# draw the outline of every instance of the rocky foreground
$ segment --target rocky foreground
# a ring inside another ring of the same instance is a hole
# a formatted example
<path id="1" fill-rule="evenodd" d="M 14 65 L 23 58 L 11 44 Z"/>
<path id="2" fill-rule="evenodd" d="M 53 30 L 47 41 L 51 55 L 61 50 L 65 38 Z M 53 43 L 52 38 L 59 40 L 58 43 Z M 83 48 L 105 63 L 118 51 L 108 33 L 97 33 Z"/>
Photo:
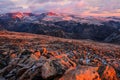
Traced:
<path id="1" fill-rule="evenodd" d="M 118 45 L 108 44 L 104 43 L 100 43 L 87 40 L 86 41 L 82 40 L 74 40 L 58 38 L 47 36 L 42 35 L 38 35 L 23 33 L 19 33 L 2 31 L 1 33 L 0 31 L 0 80 L 120 80 L 120 46 Z"/>

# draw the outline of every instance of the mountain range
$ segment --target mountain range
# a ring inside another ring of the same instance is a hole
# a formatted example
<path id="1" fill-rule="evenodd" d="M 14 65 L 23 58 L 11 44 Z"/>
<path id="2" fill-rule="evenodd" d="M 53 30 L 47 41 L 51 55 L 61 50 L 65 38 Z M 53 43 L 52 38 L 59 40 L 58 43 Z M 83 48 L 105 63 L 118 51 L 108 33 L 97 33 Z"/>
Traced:
<path id="1" fill-rule="evenodd" d="M 26 13 L 16 12 L 17 13 L 12 13 L 0 14 L 0 30 L 5 30 L 19 32 L 25 32 L 29 33 L 40 34 L 52 36 L 64 38 L 75 39 L 88 39 L 96 41 L 104 42 L 108 42 L 113 43 L 120 44 L 120 17 L 99 17 L 87 16 L 89 17 L 67 14 L 59 13 L 49 12 L 37 14 L 30 13 Z"/>

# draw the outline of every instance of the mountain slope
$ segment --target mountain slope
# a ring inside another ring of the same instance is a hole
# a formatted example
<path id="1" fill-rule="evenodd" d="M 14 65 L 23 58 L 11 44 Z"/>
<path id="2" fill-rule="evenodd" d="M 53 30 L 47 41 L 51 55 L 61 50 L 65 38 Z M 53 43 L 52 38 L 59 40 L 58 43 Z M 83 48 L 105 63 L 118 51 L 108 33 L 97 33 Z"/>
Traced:
<path id="1" fill-rule="evenodd" d="M 113 33 L 105 39 L 105 42 L 114 43 L 119 43 L 120 45 L 120 31 L 116 32 Z"/>
<path id="2" fill-rule="evenodd" d="M 89 41 L 82 40 L 64 39 L 60 38 L 47 36 L 43 35 L 39 35 L 26 33 L 21 33 L 4 31 L 0 31 L 0 59 L 1 57 L 0 64 L 0 75 L 1 75 L 0 79 L 11 80 L 16 80 L 14 79 L 21 80 L 40 80 L 65 80 L 73 78 L 71 79 L 76 79 L 78 80 L 83 78 L 88 79 L 94 79 L 98 80 L 102 79 L 111 80 L 119 80 L 120 70 L 120 46 L 111 44 L 100 43 L 88 40 Z M 91 77 L 87 76 L 85 75 L 91 75 Z"/>

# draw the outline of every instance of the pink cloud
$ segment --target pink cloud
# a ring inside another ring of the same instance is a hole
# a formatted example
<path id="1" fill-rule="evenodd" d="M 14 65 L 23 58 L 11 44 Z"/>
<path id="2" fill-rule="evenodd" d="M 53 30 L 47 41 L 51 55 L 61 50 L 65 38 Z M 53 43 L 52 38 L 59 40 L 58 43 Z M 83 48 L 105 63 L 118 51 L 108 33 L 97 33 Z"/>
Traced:
<path id="1" fill-rule="evenodd" d="M 83 0 L 81 1 L 76 3 L 77 8 L 78 7 L 82 7 L 86 5 L 84 1 Z"/>
<path id="2" fill-rule="evenodd" d="M 120 11 L 119 12 L 120 6 L 120 0 L 108 0 L 110 1 L 106 0 L 31 0 L 33 1 L 25 0 L 0 0 L 0 10 L 3 12 L 19 11 L 25 11 L 38 12 L 51 11 L 63 13 L 69 13 L 81 15 L 96 15 L 100 16 L 104 15 L 108 16 L 106 15 L 113 15 L 118 16 Z"/>

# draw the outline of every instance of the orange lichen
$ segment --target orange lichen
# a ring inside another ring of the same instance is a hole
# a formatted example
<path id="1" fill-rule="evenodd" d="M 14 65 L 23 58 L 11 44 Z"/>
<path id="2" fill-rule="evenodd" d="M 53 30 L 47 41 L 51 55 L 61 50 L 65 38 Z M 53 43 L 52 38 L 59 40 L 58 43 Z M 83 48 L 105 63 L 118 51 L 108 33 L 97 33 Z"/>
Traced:
<path id="1" fill-rule="evenodd" d="M 18 56 L 16 54 L 12 53 L 10 57 L 12 58 L 16 58 Z"/>
<path id="2" fill-rule="evenodd" d="M 37 55 L 32 54 L 31 53 L 30 59 L 31 61 L 38 60 L 40 59 L 36 56 Z"/>
<path id="3" fill-rule="evenodd" d="M 54 57 L 60 59 L 62 59 L 60 58 L 67 57 L 67 55 L 66 54 L 62 54 Z"/>
<path id="4" fill-rule="evenodd" d="M 41 55 L 40 51 L 37 51 L 33 54 L 38 58 L 40 58 Z"/>

